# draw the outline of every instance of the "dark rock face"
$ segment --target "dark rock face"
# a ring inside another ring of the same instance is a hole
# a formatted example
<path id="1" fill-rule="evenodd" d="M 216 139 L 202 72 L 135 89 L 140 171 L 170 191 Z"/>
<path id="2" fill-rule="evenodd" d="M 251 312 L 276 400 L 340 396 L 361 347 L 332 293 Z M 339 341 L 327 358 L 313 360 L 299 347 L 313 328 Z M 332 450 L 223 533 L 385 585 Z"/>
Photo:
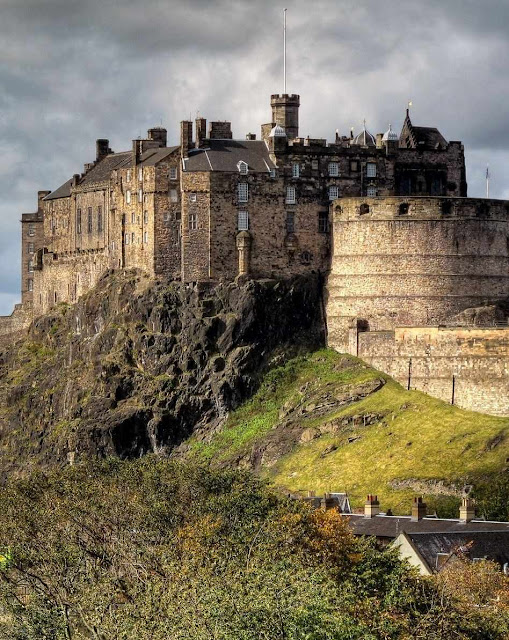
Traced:
<path id="1" fill-rule="evenodd" d="M 122 457 L 138 456 L 150 451 L 168 453 L 196 428 L 215 429 L 229 413 L 254 392 L 263 373 L 271 364 L 279 363 L 303 351 L 317 348 L 325 344 L 320 277 L 314 274 L 285 281 L 249 281 L 241 284 L 193 285 L 158 283 L 132 272 L 122 275 L 117 272 L 104 277 L 97 288 L 72 307 L 61 307 L 34 322 L 27 338 L 0 354 L 0 464 L 4 474 L 30 459 L 34 465 L 61 463 L 84 456 L 118 455 Z"/>

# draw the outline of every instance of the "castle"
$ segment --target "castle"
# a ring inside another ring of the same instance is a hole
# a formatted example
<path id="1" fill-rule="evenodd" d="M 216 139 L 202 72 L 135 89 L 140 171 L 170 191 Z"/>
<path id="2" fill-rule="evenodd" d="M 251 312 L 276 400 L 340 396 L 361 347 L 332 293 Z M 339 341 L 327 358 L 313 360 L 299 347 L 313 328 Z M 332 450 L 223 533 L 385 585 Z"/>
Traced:
<path id="1" fill-rule="evenodd" d="M 160 126 L 149 130 L 146 139 L 132 140 L 132 149 L 115 154 L 106 139 L 96 140 L 96 158 L 54 191 L 39 191 L 37 212 L 22 214 L 22 302 L 9 317 L 0 319 L 0 336 L 11 340 L 34 318 L 62 302 L 72 303 L 93 287 L 106 270 L 139 268 L 151 276 L 186 282 L 231 281 L 238 277 L 282 278 L 317 270 L 327 276 L 326 299 L 329 345 L 364 358 L 405 383 L 449 400 L 451 379 L 455 388 L 453 402 L 473 408 L 509 415 L 509 372 L 504 362 L 508 343 L 504 329 L 463 327 L 440 332 L 440 326 L 465 309 L 498 302 L 509 294 L 509 206 L 504 202 L 468 199 L 463 144 L 446 140 L 436 128 L 413 126 L 408 110 L 400 135 L 390 129 L 374 136 L 364 127 L 358 135 L 336 136 L 333 142 L 299 136 L 299 95 L 271 95 L 272 121 L 262 125 L 260 137 L 250 133 L 242 140 L 233 138 L 230 121 L 208 122 L 203 118 L 181 122 L 179 146 L 167 146 L 167 131 Z M 488 358 L 496 358 L 496 391 L 487 398 L 481 380 L 495 363 Z M 467 368 L 477 382 L 464 383 Z"/>

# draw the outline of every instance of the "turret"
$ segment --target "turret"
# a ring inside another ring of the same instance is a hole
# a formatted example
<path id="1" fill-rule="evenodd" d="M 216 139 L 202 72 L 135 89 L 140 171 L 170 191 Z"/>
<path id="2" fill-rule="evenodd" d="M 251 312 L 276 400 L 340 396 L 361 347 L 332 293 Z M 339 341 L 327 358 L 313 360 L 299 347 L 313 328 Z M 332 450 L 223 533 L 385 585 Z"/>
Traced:
<path id="1" fill-rule="evenodd" d="M 300 96 L 295 94 L 271 94 L 272 122 L 282 127 L 286 134 L 289 140 L 298 137 L 299 123 L 299 116 Z"/>

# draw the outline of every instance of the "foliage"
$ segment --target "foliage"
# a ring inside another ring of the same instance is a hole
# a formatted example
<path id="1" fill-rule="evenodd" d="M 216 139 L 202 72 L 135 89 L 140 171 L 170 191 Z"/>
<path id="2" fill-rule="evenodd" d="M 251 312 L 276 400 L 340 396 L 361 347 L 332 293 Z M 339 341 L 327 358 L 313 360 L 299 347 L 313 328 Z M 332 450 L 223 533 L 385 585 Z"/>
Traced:
<path id="1" fill-rule="evenodd" d="M 180 640 L 314 639 L 323 640 L 403 638 L 468 638 L 450 597 L 410 571 L 391 550 L 377 551 L 372 544 L 355 540 L 344 519 L 335 512 L 312 511 L 299 501 L 286 500 L 249 473 L 205 470 L 199 467 L 162 461 L 150 456 L 134 462 L 108 461 L 69 468 L 65 470 L 9 483 L 0 496 L 0 547 L 9 549 L 9 561 L 0 568 L 0 638 L 8 640 L 85 640 L 162 640 L 170 637 Z M 443 617 L 442 634 L 435 633 L 433 622 L 438 614 Z M 469 625 L 468 631 L 484 627 L 482 620 Z M 505 637 L 492 625 L 493 638 Z M 413 635 L 416 628 L 428 635 Z"/>

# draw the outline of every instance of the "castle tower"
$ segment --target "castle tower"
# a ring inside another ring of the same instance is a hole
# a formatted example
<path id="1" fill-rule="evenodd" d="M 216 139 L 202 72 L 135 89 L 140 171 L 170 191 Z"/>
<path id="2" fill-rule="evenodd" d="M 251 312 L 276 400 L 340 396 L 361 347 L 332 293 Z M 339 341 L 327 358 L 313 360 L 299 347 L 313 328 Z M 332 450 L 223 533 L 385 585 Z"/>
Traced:
<path id="1" fill-rule="evenodd" d="M 286 134 L 288 139 L 292 139 L 298 137 L 300 96 L 295 94 L 271 94 L 272 122 L 282 127 Z"/>

